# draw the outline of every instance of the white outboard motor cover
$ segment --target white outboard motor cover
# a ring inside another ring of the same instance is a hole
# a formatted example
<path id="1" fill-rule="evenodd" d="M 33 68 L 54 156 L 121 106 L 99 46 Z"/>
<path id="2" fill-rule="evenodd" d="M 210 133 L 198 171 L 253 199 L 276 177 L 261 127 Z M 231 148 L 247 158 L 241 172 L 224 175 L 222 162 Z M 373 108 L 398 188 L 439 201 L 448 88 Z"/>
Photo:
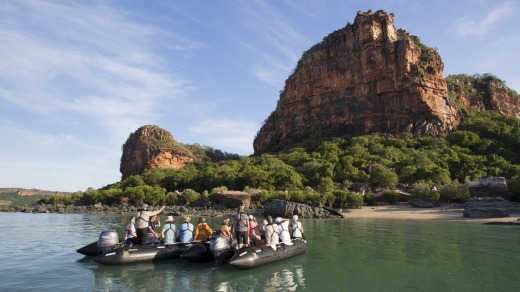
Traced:
<path id="1" fill-rule="evenodd" d="M 213 253 L 218 252 L 229 249 L 230 246 L 229 241 L 228 239 L 222 236 L 211 237 L 211 239 L 209 251 Z"/>
<path id="2" fill-rule="evenodd" d="M 110 231 L 102 231 L 100 235 L 99 236 L 97 244 L 99 248 L 109 248 L 119 243 L 119 240 L 117 232 L 113 230 L 108 230 Z"/>

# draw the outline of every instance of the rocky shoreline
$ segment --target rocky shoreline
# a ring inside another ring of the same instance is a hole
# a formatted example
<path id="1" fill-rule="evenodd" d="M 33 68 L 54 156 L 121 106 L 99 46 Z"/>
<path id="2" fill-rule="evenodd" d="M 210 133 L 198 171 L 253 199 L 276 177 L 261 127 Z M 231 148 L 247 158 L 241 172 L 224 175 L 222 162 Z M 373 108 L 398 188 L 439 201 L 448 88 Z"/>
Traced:
<path id="1" fill-rule="evenodd" d="M 20 206 L 0 206 L 0 212 L 44 213 L 73 214 L 114 215 L 133 215 L 138 209 L 138 207 L 126 204 L 114 204 L 110 206 L 99 203 L 93 205 L 83 206 L 56 204 L 24 205 Z M 343 217 L 342 211 L 324 207 L 313 206 L 280 200 L 274 200 L 274 201 L 247 209 L 246 213 L 258 216 L 263 216 L 267 215 L 285 217 L 290 217 L 294 214 L 298 214 L 302 218 L 334 218 Z M 188 215 L 195 216 L 218 217 L 228 216 L 237 212 L 237 208 L 229 208 L 216 205 L 211 207 L 203 206 L 199 207 L 177 206 L 167 206 L 163 212 L 164 215 L 179 216 Z M 160 206 L 150 207 L 150 210 L 157 210 Z"/>

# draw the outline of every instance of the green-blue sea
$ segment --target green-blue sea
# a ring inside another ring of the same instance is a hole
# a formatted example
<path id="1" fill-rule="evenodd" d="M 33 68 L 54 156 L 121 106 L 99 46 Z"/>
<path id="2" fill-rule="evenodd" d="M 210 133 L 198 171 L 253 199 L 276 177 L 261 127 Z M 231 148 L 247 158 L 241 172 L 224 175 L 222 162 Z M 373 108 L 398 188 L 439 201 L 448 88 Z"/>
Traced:
<path id="1" fill-rule="evenodd" d="M 290 259 L 251 270 L 238 270 L 230 266 L 214 267 L 212 263 L 194 263 L 179 259 L 153 263 L 144 263 L 121 266 L 103 266 L 76 252 L 78 248 L 97 240 L 99 233 L 104 230 L 117 230 L 121 237 L 129 216 L 0 213 L 2 228 L 0 239 L 0 291 L 303 291 L 520 291 L 520 228 L 516 226 L 495 226 L 469 222 L 357 219 L 302 219 L 308 243 L 307 253 Z M 219 218 L 208 218 L 211 227 L 218 228 Z"/>

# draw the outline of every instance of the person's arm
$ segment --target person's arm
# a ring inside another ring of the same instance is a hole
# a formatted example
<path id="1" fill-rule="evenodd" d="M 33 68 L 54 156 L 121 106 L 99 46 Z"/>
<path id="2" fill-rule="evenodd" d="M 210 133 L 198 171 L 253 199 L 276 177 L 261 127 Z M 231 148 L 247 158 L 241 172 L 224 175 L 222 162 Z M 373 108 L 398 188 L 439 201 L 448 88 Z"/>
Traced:
<path id="1" fill-rule="evenodd" d="M 157 210 L 155 214 L 158 215 L 164 211 L 165 207 L 165 205 L 163 205 L 158 211 Z"/>
<path id="2" fill-rule="evenodd" d="M 194 236 L 194 240 L 197 240 L 197 238 L 199 234 L 199 231 L 198 224 L 195 228 Z"/>

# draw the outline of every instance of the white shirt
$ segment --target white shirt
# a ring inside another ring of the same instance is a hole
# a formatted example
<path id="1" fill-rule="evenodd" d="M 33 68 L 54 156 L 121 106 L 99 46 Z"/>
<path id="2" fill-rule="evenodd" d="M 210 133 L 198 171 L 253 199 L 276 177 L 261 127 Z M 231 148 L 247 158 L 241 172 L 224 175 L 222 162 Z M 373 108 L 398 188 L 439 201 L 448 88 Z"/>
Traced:
<path id="1" fill-rule="evenodd" d="M 289 230 L 289 221 L 282 221 L 279 225 L 278 223 L 279 231 L 278 229 L 280 241 L 288 245 L 290 245 L 292 244 L 290 235 Z"/>

